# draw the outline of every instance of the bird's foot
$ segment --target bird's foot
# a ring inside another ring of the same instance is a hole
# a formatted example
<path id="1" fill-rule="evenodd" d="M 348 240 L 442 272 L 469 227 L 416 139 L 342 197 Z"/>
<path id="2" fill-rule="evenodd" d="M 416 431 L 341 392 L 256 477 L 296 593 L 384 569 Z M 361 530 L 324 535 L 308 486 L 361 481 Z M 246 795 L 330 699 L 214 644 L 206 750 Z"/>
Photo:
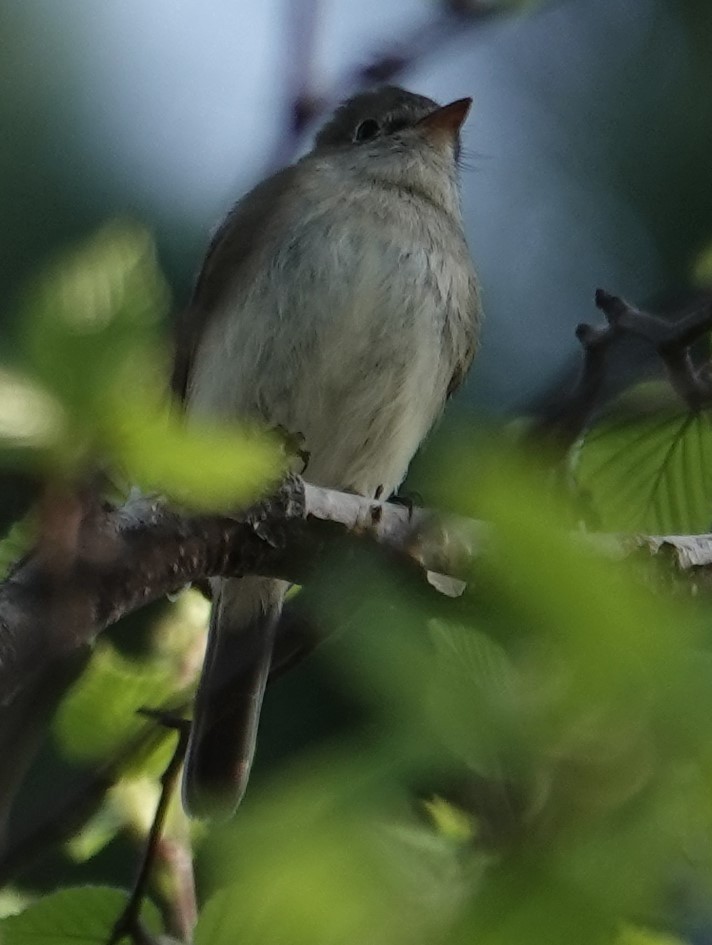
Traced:
<path id="1" fill-rule="evenodd" d="M 293 432 L 289 430 L 281 424 L 277 424 L 272 428 L 274 432 L 278 434 L 283 441 L 285 452 L 290 456 L 298 457 L 302 463 L 301 476 L 305 473 L 309 463 L 311 455 L 309 451 L 304 447 L 306 440 L 305 436 L 300 432 Z"/>
<path id="2" fill-rule="evenodd" d="M 414 508 L 419 505 L 422 505 L 422 496 L 415 492 L 406 492 L 394 494 L 387 499 L 389 503 L 403 506 L 407 509 L 409 521 L 412 519 Z"/>

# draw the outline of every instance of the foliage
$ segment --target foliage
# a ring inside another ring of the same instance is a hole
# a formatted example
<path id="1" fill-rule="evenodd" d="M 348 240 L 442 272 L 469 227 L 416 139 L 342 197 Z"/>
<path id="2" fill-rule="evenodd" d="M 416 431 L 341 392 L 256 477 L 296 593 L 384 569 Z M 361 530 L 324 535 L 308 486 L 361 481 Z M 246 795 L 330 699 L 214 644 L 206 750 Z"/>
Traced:
<path id="1" fill-rule="evenodd" d="M 490 522 L 490 546 L 472 564 L 465 596 L 429 609 L 427 594 L 375 554 L 336 558 L 311 589 L 317 624 L 335 633 L 321 649 L 320 667 L 350 706 L 353 723 L 337 737 L 303 750 L 254 789 L 230 826 L 190 827 L 175 804 L 166 831 L 169 842 L 195 841 L 203 876 L 195 944 L 386 945 L 545 945 L 671 945 L 681 922 L 673 901 L 679 887 L 709 891 L 712 758 L 707 728 L 712 709 L 712 665 L 707 600 L 673 596 L 656 585 L 654 570 L 604 557 L 584 542 L 571 523 L 586 519 L 609 529 L 681 530 L 707 527 L 712 500 L 707 459 L 712 440 L 708 414 L 687 415 L 668 399 L 662 407 L 645 390 L 623 401 L 624 419 L 605 416 L 570 456 L 568 489 L 539 458 L 488 437 L 443 437 L 437 474 L 429 485 L 438 505 Z M 279 472 L 281 457 L 268 439 L 241 430 L 186 430 L 162 408 L 156 386 L 157 317 L 166 295 L 145 233 L 124 225 L 111 227 L 40 280 L 24 301 L 25 361 L 1 376 L 22 409 L 0 409 L 1 458 L 68 485 L 98 463 L 122 466 L 131 480 L 210 508 L 249 500 Z M 50 730 L 52 748 L 62 759 L 102 774 L 101 802 L 71 831 L 69 850 L 87 869 L 121 831 L 145 838 L 171 738 L 135 711 L 144 706 L 179 706 L 190 698 L 206 611 L 194 591 L 169 606 L 140 656 L 128 658 L 102 643 L 64 700 Z M 105 942 L 125 899 L 116 889 L 65 888 L 35 901 L 28 887 L 26 911 L 0 921 L 0 937 L 8 945 Z M 165 911 L 171 883 L 164 874 L 153 890 Z M 148 925 L 161 926 L 150 907 Z"/>
<path id="2" fill-rule="evenodd" d="M 63 945 L 70 942 L 74 945 L 106 945 L 116 919 L 126 899 L 126 895 L 118 889 L 86 886 L 81 888 L 65 889 L 46 897 L 20 914 L 3 920 L 2 931 L 4 945 Z M 149 928 L 157 929 L 161 924 L 155 907 L 148 904 L 143 917 L 147 922 Z"/>
<path id="3" fill-rule="evenodd" d="M 712 414 L 709 409 L 691 413 L 663 386 L 646 384 L 627 392 L 614 404 L 584 438 L 574 459 L 573 469 L 578 488 L 589 499 L 589 510 L 599 528 L 662 534 L 708 531 L 712 523 Z"/>
<path id="4" fill-rule="evenodd" d="M 148 234 L 132 224 L 111 223 L 89 242 L 56 262 L 25 294 L 19 317 L 24 355 L 21 370 L 0 373 L 0 449 L 9 462 L 16 461 L 71 478 L 87 472 L 100 461 L 113 463 L 134 484 L 215 509 L 253 499 L 282 466 L 278 444 L 257 431 L 227 424 L 189 431 L 165 402 L 162 378 L 165 373 L 157 326 L 168 298 Z"/>

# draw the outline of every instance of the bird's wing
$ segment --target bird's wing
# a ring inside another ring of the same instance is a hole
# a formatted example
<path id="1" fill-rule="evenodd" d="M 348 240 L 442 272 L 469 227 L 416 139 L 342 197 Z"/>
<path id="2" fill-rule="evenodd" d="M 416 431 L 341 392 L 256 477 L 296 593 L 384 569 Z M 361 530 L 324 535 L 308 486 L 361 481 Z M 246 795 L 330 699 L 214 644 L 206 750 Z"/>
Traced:
<path id="1" fill-rule="evenodd" d="M 459 330 L 452 333 L 448 343 L 452 346 L 454 363 L 452 375 L 446 393 L 448 399 L 456 393 L 466 378 L 477 350 L 480 324 L 482 316 L 479 289 L 475 275 L 472 273 L 470 280 L 469 302 L 461 314 L 460 318 L 456 320 Z"/>
<path id="2" fill-rule="evenodd" d="M 216 232 L 211 242 L 196 283 L 190 303 L 176 320 L 174 331 L 174 357 L 170 389 L 179 400 L 185 401 L 194 355 L 207 324 L 226 293 L 244 276 L 254 255 L 285 218 L 284 209 L 299 171 L 299 165 L 292 165 L 278 172 L 258 185 L 236 204 Z"/>

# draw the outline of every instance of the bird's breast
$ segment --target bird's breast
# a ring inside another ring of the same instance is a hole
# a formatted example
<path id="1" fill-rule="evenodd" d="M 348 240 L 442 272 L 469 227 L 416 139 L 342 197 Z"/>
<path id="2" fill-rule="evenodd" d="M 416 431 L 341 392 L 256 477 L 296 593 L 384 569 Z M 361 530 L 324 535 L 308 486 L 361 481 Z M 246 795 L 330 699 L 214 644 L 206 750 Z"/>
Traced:
<path id="1" fill-rule="evenodd" d="M 190 401 L 192 411 L 255 416 L 303 436 L 310 459 L 305 476 L 315 483 L 372 494 L 381 485 L 388 494 L 403 479 L 410 459 L 442 408 L 458 352 L 455 326 L 467 321 L 473 277 L 464 241 L 450 221 L 416 206 L 402 205 L 389 194 L 385 199 L 357 201 L 349 207 L 335 199 L 333 208 L 306 209 L 300 219 L 295 219 L 276 249 L 257 262 L 249 281 L 236 285 L 211 323 L 196 358 Z"/>

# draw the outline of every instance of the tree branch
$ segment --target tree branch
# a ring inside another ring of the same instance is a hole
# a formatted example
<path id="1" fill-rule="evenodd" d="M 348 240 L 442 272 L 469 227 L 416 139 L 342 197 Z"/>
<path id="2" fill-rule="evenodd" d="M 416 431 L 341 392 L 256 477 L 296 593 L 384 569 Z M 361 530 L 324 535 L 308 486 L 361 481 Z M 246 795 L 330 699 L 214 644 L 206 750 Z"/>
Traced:
<path id="1" fill-rule="evenodd" d="M 79 525 L 74 556 L 59 577 L 44 553 L 35 552 L 19 563 L 0 589 L 0 704 L 8 704 L 30 679 L 93 639 L 101 631 L 129 613 L 185 585 L 216 576 L 263 575 L 304 584 L 342 536 L 373 541 L 425 576 L 428 571 L 458 576 L 483 531 L 475 522 L 449 527 L 431 513 L 315 487 L 291 476 L 266 500 L 246 512 L 232 516 L 184 513 L 158 498 L 134 498 L 124 506 L 91 513 Z"/>
<path id="2" fill-rule="evenodd" d="M 672 387 L 692 412 L 699 410 L 712 403 L 712 385 L 707 361 L 700 370 L 694 365 L 690 348 L 712 328 L 712 302 L 695 310 L 682 312 L 670 319 L 639 310 L 621 298 L 598 288 L 594 303 L 606 318 L 607 326 L 594 326 L 584 323 L 578 325 L 576 335 L 583 349 L 584 359 L 577 383 L 559 411 L 536 426 L 533 432 L 535 437 L 543 436 L 556 441 L 563 449 L 572 444 L 586 428 L 599 402 L 599 396 L 605 380 L 610 352 L 614 342 L 625 336 L 641 339 L 652 346 L 663 363 Z"/>
<path id="3" fill-rule="evenodd" d="M 443 517 L 430 512 L 315 487 L 294 476 L 283 482 L 275 494 L 246 512 L 232 516 L 184 513 L 158 498 L 136 497 L 119 508 L 92 509 L 78 525 L 73 558 L 58 580 L 56 561 L 45 545 L 21 561 L 0 588 L 0 700 L 0 742 L 13 758 L 13 775 L 0 800 L 0 810 L 5 812 L 24 771 L 16 744 L 18 737 L 28 742 L 24 752 L 31 758 L 36 743 L 20 733 L 31 705 L 42 704 L 50 681 L 55 681 L 50 707 L 42 711 L 43 727 L 64 686 L 71 684 L 87 653 L 87 645 L 101 631 L 126 614 L 186 584 L 214 576 L 265 575 L 305 584 L 346 540 L 376 544 L 396 563 L 408 570 L 430 596 L 433 575 L 466 576 L 468 563 L 481 549 L 489 531 L 481 522 Z M 652 555 L 666 554 L 679 570 L 705 578 L 712 570 L 712 534 L 692 536 L 587 536 L 605 552 L 621 557 L 645 550 Z M 58 831 L 65 834 L 80 813 L 96 804 L 112 779 L 111 770 L 102 771 L 79 798 L 73 795 L 65 807 L 70 814 L 52 818 L 55 826 L 40 824 L 38 836 L 22 842 L 17 850 L 6 850 L 0 872 L 11 875 Z M 298 614 L 274 671 L 279 674 L 304 648 L 304 632 Z M 3 741 L 3 730 L 12 737 Z M 433 604 L 438 595 L 426 597 Z"/>
<path id="4" fill-rule="evenodd" d="M 129 613 L 185 585 L 211 577 L 262 575 L 304 584 L 333 553 L 337 543 L 345 538 L 375 543 L 423 580 L 434 574 L 459 578 L 487 535 L 484 524 L 470 520 L 438 517 L 433 513 L 313 486 L 291 476 L 269 497 L 255 507 L 233 516 L 181 512 L 157 497 L 136 497 L 121 507 L 93 511 L 79 524 L 74 558 L 59 576 L 44 549 L 24 558 L 0 587 L 0 704 L 8 706 L 29 682 L 81 649 L 107 627 Z M 712 568 L 712 535 L 611 538 L 620 552 L 644 545 L 653 553 L 672 548 L 680 569 Z"/>

